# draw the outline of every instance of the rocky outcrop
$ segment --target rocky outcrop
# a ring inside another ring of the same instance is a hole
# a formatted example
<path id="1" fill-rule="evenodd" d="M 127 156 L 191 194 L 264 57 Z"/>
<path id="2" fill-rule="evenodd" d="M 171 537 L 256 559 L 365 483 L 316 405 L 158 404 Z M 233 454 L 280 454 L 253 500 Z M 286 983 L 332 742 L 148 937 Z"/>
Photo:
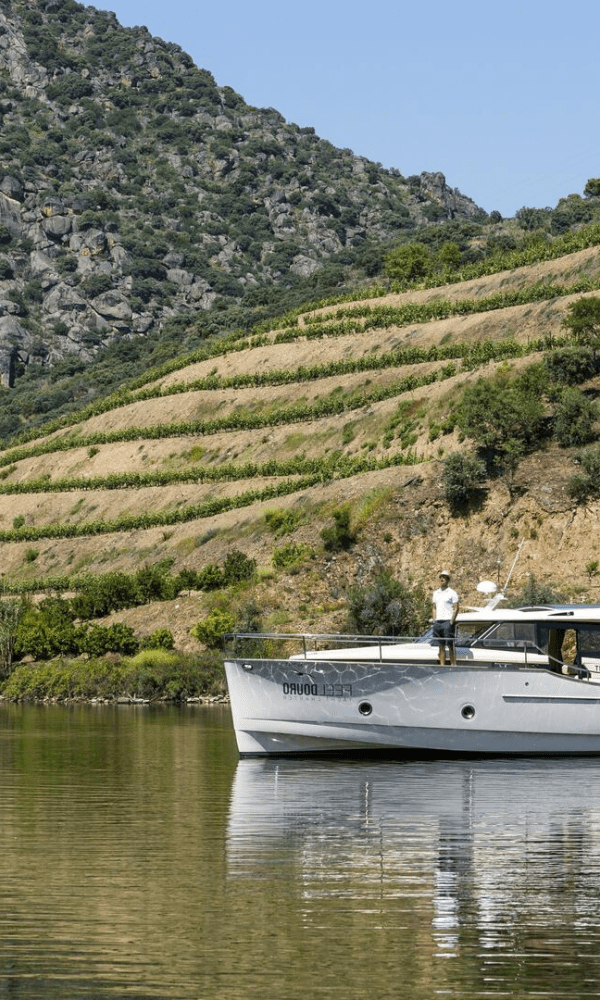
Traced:
<path id="1" fill-rule="evenodd" d="M 86 359 L 114 338 L 159 332 L 180 313 L 191 320 L 200 313 L 245 304 L 249 292 L 291 287 L 310 278 L 333 259 L 350 265 L 365 244 L 394 241 L 398 231 L 439 220 L 482 217 L 482 211 L 435 172 L 408 179 L 318 138 L 311 129 L 288 124 L 276 110 L 251 108 L 229 87 L 218 87 L 209 72 L 197 68 L 179 46 L 152 37 L 146 28 L 122 29 L 113 14 L 70 2 L 68 18 L 61 4 L 40 0 L 14 0 L 0 8 L 0 318 L 0 378 L 5 386 L 13 383 L 16 356 L 27 365 L 33 336 L 46 347 L 37 360 L 47 364 L 71 351 Z"/>

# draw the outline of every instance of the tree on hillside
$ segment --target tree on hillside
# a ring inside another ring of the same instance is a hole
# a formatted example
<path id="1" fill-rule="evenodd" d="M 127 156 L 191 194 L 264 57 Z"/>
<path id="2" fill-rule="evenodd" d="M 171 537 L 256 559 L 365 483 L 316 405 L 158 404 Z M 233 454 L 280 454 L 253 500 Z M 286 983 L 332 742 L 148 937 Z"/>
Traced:
<path id="1" fill-rule="evenodd" d="M 485 464 L 476 455 L 455 452 L 446 459 L 442 473 L 442 488 L 446 502 L 452 511 L 456 513 L 467 506 L 472 501 L 482 494 L 486 476 Z"/>
<path id="2" fill-rule="evenodd" d="M 600 196 L 600 178 L 590 178 L 587 182 L 584 189 L 584 197 L 596 197 Z"/>
<path id="3" fill-rule="evenodd" d="M 17 633 L 24 611 L 24 602 L 11 599 L 5 599 L 0 602 L 0 675 L 5 676 L 10 673 L 14 656 Z"/>
<path id="4" fill-rule="evenodd" d="M 390 277 L 405 283 L 416 281 L 428 275 L 432 269 L 432 259 L 429 249 L 422 243 L 415 242 L 403 245 L 395 248 L 388 253 L 385 259 L 385 270 Z"/>
<path id="5" fill-rule="evenodd" d="M 562 325 L 571 332 L 572 336 L 580 343 L 597 348 L 600 344 L 600 298 L 594 297 L 585 297 L 570 304 Z"/>
<path id="6" fill-rule="evenodd" d="M 549 208 L 541 209 L 524 206 L 515 212 L 515 218 L 520 228 L 529 231 L 540 229 L 544 229 L 548 223 L 551 211 Z"/>
<path id="7" fill-rule="evenodd" d="M 464 434 L 472 438 L 480 447 L 500 452 L 508 441 L 521 441 L 527 446 L 533 446 L 542 436 L 544 416 L 543 402 L 540 392 L 534 393 L 529 385 L 516 379 L 511 381 L 507 376 L 501 376 L 493 380 L 479 379 L 475 383 L 466 387 L 456 412 L 457 424 Z"/>
<path id="8" fill-rule="evenodd" d="M 598 417 L 598 405 L 577 388 L 569 387 L 560 392 L 555 408 L 555 424 L 554 429 L 556 438 L 563 447 L 569 447 L 587 444 L 593 440 L 596 436 L 594 425 Z"/>
<path id="9" fill-rule="evenodd" d="M 456 270 L 460 267 L 462 260 L 462 256 L 460 248 L 455 241 L 445 241 L 438 252 L 438 260 L 443 271 L 452 271 Z"/>

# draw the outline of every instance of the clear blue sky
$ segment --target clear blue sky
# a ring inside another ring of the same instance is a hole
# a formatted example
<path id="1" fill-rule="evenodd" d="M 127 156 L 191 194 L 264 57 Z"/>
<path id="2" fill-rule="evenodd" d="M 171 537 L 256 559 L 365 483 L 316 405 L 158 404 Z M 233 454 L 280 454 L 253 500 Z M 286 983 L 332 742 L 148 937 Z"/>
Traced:
<path id="1" fill-rule="evenodd" d="M 409 175 L 426 170 L 444 172 L 447 182 L 487 210 L 513 216 L 520 207 L 554 207 L 561 196 L 582 192 L 587 178 L 600 176 L 599 81 L 600 0 L 527 0 L 484 3 L 480 0 L 363 0 L 353 5 L 335 0 L 308 0 L 293 6 L 270 0 L 217 0 L 205 3 L 158 0 L 95 0 L 96 7 L 113 10 L 122 26 L 145 25 L 152 34 L 181 45 L 197 65 L 210 71 L 219 85 L 233 87 L 250 105 L 276 108 L 289 122 L 314 127 L 319 137 Z"/>

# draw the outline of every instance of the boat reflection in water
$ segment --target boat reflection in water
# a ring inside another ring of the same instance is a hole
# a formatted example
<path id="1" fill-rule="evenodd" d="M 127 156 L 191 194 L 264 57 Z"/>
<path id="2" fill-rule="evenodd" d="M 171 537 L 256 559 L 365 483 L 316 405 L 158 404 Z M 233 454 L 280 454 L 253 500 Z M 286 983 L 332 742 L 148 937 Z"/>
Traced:
<path id="1" fill-rule="evenodd" d="M 323 926 L 327 921 L 326 901 L 336 900 L 335 920 L 339 921 L 343 899 L 352 911 L 352 928 L 374 947 L 374 927 L 400 935 L 395 944 L 407 957 L 416 946 L 413 930 L 419 928 L 419 958 L 430 948 L 432 957 L 468 952 L 484 977 L 491 961 L 498 974 L 509 953 L 531 953 L 531 976 L 542 952 L 547 963 L 537 976 L 549 975 L 548 955 L 563 949 L 567 935 L 570 958 L 576 965 L 578 948 L 598 954 L 598 927 L 600 923 L 600 762 L 589 759 L 514 759 L 390 760 L 261 758 L 240 760 L 233 784 L 227 834 L 227 868 L 229 879 L 285 881 L 287 893 L 303 900 L 302 921 L 317 913 Z M 402 939 L 400 928 L 405 925 L 412 932 Z"/>

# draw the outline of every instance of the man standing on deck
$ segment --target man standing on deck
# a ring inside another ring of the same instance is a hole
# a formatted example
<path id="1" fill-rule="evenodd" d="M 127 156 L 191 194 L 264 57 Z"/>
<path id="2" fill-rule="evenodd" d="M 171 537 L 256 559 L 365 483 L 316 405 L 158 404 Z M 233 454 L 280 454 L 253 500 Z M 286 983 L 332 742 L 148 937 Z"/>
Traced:
<path id="1" fill-rule="evenodd" d="M 433 637 L 439 640 L 439 661 L 440 665 L 446 666 L 446 644 L 448 644 L 450 653 L 450 665 L 456 665 L 456 653 L 454 640 L 455 632 L 455 622 L 459 607 L 459 596 L 449 585 L 450 575 L 449 571 L 444 570 L 439 573 L 440 587 L 433 592 Z"/>

